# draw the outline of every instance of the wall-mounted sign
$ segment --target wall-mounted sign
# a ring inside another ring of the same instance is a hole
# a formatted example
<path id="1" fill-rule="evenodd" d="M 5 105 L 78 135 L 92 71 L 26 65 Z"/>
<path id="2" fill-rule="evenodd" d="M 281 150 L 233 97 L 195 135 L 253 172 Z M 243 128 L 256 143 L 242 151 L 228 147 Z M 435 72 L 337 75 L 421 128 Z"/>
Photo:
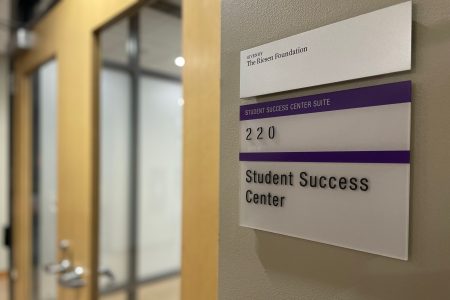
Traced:
<path id="1" fill-rule="evenodd" d="M 295 89 L 383 74 L 411 69 L 411 38 L 412 16 L 412 3 L 409 1 L 352 18 L 269 43 L 242 51 L 240 57 L 240 97 L 242 98 Z"/>
<path id="2" fill-rule="evenodd" d="M 409 210 L 411 81 L 401 82 L 274 101 L 241 106 L 240 111 L 241 150 L 240 155 L 241 177 L 240 204 L 240 225 L 248 227 L 278 233 L 405 260 L 408 258 L 408 234 Z"/>

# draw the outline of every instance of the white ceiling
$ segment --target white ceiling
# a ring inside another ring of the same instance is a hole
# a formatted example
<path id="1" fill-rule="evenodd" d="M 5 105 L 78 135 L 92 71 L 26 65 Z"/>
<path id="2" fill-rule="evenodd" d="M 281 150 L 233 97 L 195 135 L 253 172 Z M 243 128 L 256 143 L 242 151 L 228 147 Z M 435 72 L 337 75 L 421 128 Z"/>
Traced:
<path id="1" fill-rule="evenodd" d="M 9 28 L 4 25 L 10 23 L 10 0 L 0 0 L 0 54 L 4 54 L 7 52 L 8 46 L 9 32 Z"/>
<path id="2" fill-rule="evenodd" d="M 146 7 L 141 10 L 140 15 L 140 32 L 141 52 L 140 63 L 142 68 L 151 70 L 178 77 L 181 76 L 181 68 L 175 66 L 174 61 L 176 57 L 181 56 L 181 20 L 172 15 Z M 128 32 L 128 25 L 127 20 L 122 20 L 101 33 L 102 56 L 106 60 L 124 64 L 127 62 L 126 49 L 126 44 Z M 174 0 L 175 3 L 180 0 Z"/>

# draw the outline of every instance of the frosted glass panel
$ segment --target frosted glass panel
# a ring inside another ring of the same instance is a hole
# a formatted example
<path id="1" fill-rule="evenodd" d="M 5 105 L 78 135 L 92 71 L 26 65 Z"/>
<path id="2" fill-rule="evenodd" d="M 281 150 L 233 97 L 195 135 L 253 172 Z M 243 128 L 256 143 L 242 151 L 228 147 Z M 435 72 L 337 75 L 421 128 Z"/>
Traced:
<path id="1" fill-rule="evenodd" d="M 44 265 L 57 262 L 57 145 L 57 61 L 51 61 L 40 67 L 37 72 L 34 83 L 35 87 L 33 97 L 33 216 L 33 241 L 34 289 L 33 298 L 37 300 L 51 300 L 56 299 L 56 291 L 57 285 L 56 276 L 45 272 Z"/>
<path id="2" fill-rule="evenodd" d="M 139 214 L 139 227 L 138 274 L 140 279 L 151 277 L 179 270 L 180 266 L 181 234 L 181 207 L 182 143 L 182 88 L 180 83 L 146 76 L 140 78 L 139 153 L 139 188 L 138 192 Z"/>
<path id="3" fill-rule="evenodd" d="M 106 268 L 111 270 L 115 276 L 116 280 L 115 284 L 122 284 L 127 281 L 128 271 L 129 242 L 128 238 L 129 222 L 129 201 L 130 147 L 129 143 L 130 121 L 130 79 L 127 73 L 106 69 L 102 69 L 101 76 L 100 143 L 100 268 Z M 105 278 L 100 278 L 100 287 L 103 288 L 110 284 Z"/>

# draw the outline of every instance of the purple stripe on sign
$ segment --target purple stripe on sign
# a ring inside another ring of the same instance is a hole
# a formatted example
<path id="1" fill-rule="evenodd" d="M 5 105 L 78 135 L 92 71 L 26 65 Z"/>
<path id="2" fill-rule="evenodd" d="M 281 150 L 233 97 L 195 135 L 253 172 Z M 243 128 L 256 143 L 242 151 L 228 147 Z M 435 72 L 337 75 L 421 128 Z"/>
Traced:
<path id="1" fill-rule="evenodd" d="M 341 163 L 382 163 L 405 164 L 410 164 L 410 151 L 339 151 L 333 152 L 265 152 L 243 153 L 239 153 L 239 160 L 242 161 L 291 162 L 308 162 Z"/>
<path id="2" fill-rule="evenodd" d="M 411 81 L 400 82 L 380 85 L 339 91 L 306 96 L 300 97 L 240 106 L 240 121 L 247 120 L 312 113 L 376 106 L 411 102 L 411 93 L 412 85 Z"/>

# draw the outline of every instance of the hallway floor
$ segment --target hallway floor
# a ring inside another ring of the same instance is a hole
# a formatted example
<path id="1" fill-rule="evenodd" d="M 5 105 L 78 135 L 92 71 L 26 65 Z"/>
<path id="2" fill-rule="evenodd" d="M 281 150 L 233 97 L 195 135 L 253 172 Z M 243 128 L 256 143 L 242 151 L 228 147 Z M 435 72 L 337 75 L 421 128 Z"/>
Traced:
<path id="1" fill-rule="evenodd" d="M 180 300 L 180 277 L 174 277 L 162 281 L 156 282 L 152 284 L 144 285 L 140 288 L 138 298 L 141 300 L 149 299 L 170 300 Z M 8 283 L 6 275 L 0 274 L 0 300 L 8 300 Z M 125 295 L 121 293 L 118 293 L 107 296 L 101 297 L 102 300 L 121 300 L 126 299 Z"/>
<path id="2" fill-rule="evenodd" d="M 161 300 L 180 300 L 180 276 L 175 277 L 149 284 L 143 285 L 139 288 L 138 297 L 136 297 L 140 300 L 156 299 Z M 121 292 L 101 297 L 101 300 L 125 300 L 126 298 L 125 294 Z"/>
<path id="3" fill-rule="evenodd" d="M 0 274 L 0 300 L 7 300 L 8 298 L 8 284 L 7 275 L 5 274 Z"/>

